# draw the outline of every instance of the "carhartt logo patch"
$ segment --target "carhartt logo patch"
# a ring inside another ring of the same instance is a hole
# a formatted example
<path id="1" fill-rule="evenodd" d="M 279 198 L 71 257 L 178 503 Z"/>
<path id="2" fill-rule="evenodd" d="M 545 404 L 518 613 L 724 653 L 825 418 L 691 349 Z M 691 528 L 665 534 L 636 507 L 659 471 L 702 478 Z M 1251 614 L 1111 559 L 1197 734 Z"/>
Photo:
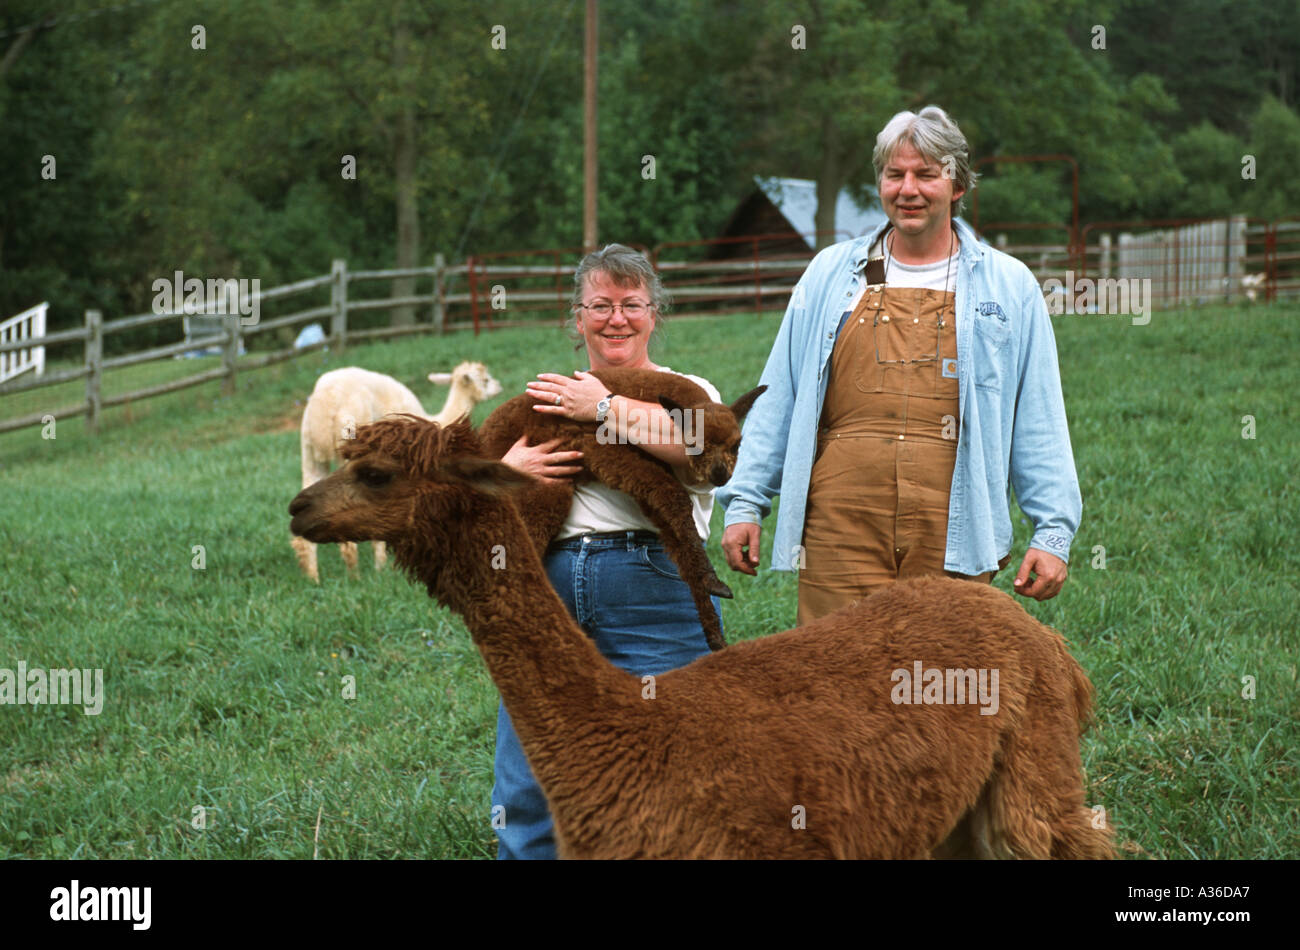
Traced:
<path id="1" fill-rule="evenodd" d="M 942 359 L 942 377 L 955 379 L 958 378 L 957 367 L 957 359 Z"/>

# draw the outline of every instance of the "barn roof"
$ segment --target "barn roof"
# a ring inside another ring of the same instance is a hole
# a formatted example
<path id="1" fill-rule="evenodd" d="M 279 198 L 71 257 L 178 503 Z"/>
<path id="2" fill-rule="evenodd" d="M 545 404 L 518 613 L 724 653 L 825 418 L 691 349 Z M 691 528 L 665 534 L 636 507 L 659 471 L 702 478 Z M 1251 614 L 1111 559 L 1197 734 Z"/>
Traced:
<path id="1" fill-rule="evenodd" d="M 791 229 L 800 233 L 810 248 L 815 248 L 815 216 L 817 201 L 815 181 L 793 178 L 755 176 L 755 183 L 760 190 L 790 224 Z M 859 205 L 847 188 L 841 189 L 837 200 L 835 216 L 835 230 L 844 233 L 835 239 L 860 236 L 886 220 L 876 188 L 868 186 L 866 190 L 871 196 L 871 203 L 866 207 Z"/>

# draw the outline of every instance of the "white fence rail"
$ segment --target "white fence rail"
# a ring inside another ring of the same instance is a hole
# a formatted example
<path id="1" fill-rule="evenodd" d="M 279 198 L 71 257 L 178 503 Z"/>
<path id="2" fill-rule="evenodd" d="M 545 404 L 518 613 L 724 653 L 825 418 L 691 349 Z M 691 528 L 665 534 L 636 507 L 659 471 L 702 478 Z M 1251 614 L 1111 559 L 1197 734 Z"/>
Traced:
<path id="1" fill-rule="evenodd" d="M 35 344 L 30 347 L 0 351 L 0 383 L 33 370 L 35 376 L 43 376 L 45 366 L 45 346 L 34 342 L 45 338 L 48 302 L 44 302 L 0 323 L 0 345 L 30 340 Z"/>
<path id="2" fill-rule="evenodd" d="M 1243 216 L 1151 231 L 1141 234 L 1119 233 L 1117 253 L 1117 274 L 1123 278 L 1150 279 L 1159 297 L 1182 301 L 1230 299 L 1241 294 L 1241 279 L 1246 271 L 1246 221 Z"/>

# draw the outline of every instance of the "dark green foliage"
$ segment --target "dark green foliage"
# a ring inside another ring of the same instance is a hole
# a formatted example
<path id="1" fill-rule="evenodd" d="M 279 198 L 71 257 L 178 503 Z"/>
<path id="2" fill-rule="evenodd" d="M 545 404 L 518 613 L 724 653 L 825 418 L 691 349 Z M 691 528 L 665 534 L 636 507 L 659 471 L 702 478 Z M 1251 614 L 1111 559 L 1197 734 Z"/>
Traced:
<path id="1" fill-rule="evenodd" d="M 340 4 L 324 0 L 157 2 L 113 8 L 91 0 L 73 2 L 18 50 L 16 31 L 50 16 L 46 5 L 16 0 L 0 13 L 0 55 L 16 52 L 0 81 L 0 316 L 49 298 L 54 329 L 80 323 L 84 309 L 98 306 L 110 317 L 149 309 L 152 281 L 163 275 L 260 277 L 264 287 L 325 272 L 334 256 L 362 269 L 489 251 L 577 245 L 582 237 L 582 2 L 389 0 Z M 1300 137 L 1295 81 L 1300 6 L 1267 2 L 1117 0 L 1100 6 L 1080 0 L 909 0 L 720 4 L 697 0 L 605 0 L 600 6 L 600 237 L 646 245 L 714 236 L 760 174 L 819 178 L 829 193 L 874 182 L 870 156 L 876 130 L 897 110 L 941 103 L 963 124 L 975 155 L 1066 152 L 1081 163 L 1081 219 L 1298 213 L 1300 200 L 1290 168 Z M 1070 192 L 1064 166 L 987 166 L 980 219 L 1068 221 Z M 419 227 L 399 237 L 397 207 L 412 201 Z M 1240 178 L 1245 154 L 1258 159 L 1257 180 Z M 56 157 L 58 179 L 40 179 L 41 159 Z M 356 179 L 341 175 L 344 155 L 356 157 Z M 496 28 L 504 29 L 505 49 L 492 47 Z M 195 49 L 195 26 L 204 28 L 204 49 Z"/>

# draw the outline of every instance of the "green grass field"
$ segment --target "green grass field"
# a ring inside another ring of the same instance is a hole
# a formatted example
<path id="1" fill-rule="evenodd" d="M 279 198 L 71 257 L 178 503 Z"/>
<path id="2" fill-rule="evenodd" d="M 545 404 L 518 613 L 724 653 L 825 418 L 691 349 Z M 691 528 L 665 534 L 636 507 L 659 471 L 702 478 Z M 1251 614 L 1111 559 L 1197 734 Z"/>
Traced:
<path id="1" fill-rule="evenodd" d="M 99 437 L 87 438 L 81 419 L 59 423 L 51 441 L 36 428 L 0 436 L 0 668 L 103 668 L 106 700 L 98 717 L 69 706 L 0 706 L 0 857 L 463 858 L 495 854 L 488 814 L 497 695 L 462 624 L 395 572 L 366 569 L 359 581 L 347 581 L 336 550 L 321 549 L 321 587 L 304 582 L 289 548 L 287 505 L 300 486 L 297 426 L 303 401 L 321 371 L 355 363 L 401 378 L 435 410 L 443 399 L 423 378 L 464 358 L 483 359 L 506 390 L 475 413 L 476 422 L 538 372 L 584 366 L 560 330 L 547 328 L 393 342 L 318 355 L 240 375 L 236 397 L 221 398 L 218 382 L 107 413 Z M 1300 556 L 1291 544 L 1300 528 L 1295 472 L 1300 466 L 1295 368 L 1300 359 L 1300 305 L 1158 313 L 1142 328 L 1123 317 L 1063 316 L 1054 319 L 1085 511 L 1066 589 L 1056 600 L 1026 608 L 1064 633 L 1097 689 L 1097 722 L 1082 742 L 1091 803 L 1104 806 L 1131 857 L 1278 858 L 1300 856 Z M 673 321 L 657 361 L 711 379 L 729 400 L 754 385 L 780 318 L 771 313 Z M 753 579 L 725 572 L 738 597 L 723 608 L 729 639 L 759 637 L 793 625 L 795 578 L 767 571 Z M 1023 555 L 1029 527 L 1017 516 L 1013 569 Z M 720 567 L 721 511 L 715 511 L 710 555 Z M 0 415 L 37 410 L 30 392 L 20 408 L 0 402 Z M 342 698 L 346 676 L 355 677 L 355 699 Z M 1247 415 L 1254 417 L 1255 439 L 1242 438 Z M 196 545 L 204 548 L 205 569 L 194 568 Z"/>

